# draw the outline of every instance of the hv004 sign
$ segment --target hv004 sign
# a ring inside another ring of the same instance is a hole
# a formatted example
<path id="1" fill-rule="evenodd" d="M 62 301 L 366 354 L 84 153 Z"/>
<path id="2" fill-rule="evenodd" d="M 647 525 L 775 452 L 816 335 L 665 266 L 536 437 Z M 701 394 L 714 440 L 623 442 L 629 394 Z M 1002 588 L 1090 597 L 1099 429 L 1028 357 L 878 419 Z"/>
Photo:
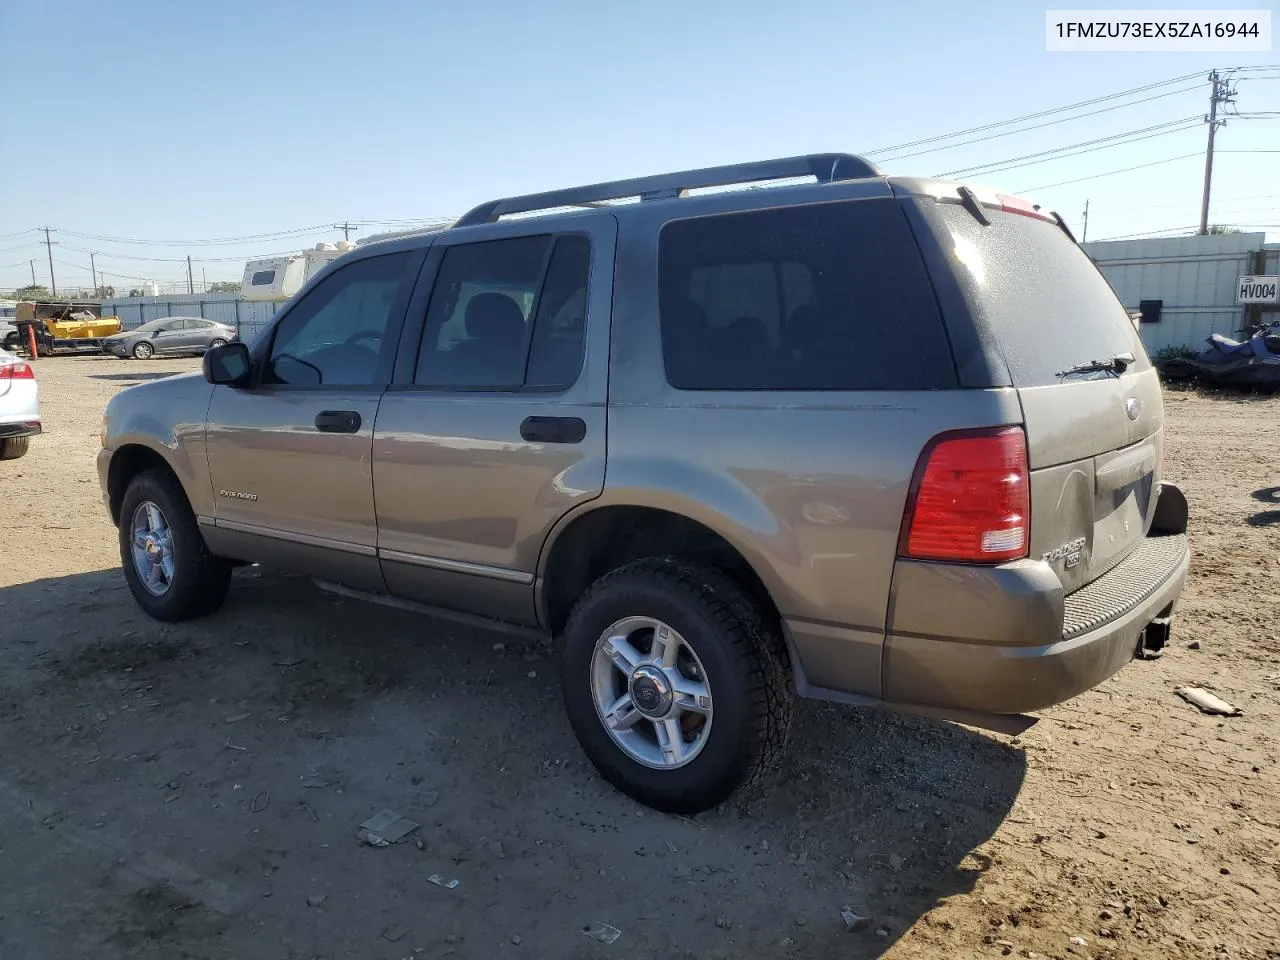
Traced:
<path id="1" fill-rule="evenodd" d="M 1280 285 L 1280 277 L 1274 276 L 1245 276 L 1238 279 L 1237 302 L 1241 304 L 1256 303 L 1280 303 L 1278 292 Z"/>

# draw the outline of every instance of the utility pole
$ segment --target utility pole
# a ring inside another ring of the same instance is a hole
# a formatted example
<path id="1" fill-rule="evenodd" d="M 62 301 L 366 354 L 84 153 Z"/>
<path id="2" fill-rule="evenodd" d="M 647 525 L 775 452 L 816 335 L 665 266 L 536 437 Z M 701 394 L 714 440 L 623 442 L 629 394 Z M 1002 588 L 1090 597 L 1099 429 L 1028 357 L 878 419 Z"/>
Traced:
<path id="1" fill-rule="evenodd" d="M 1089 214 L 1089 201 L 1087 198 L 1086 201 L 1083 213 L 1083 220 L 1082 243 L 1087 241 L 1088 218 Z"/>
<path id="2" fill-rule="evenodd" d="M 90 253 L 91 263 L 91 272 L 93 279 L 93 286 L 94 296 L 97 296 L 99 287 L 97 279 L 95 258 L 96 254 L 92 252 Z"/>
<path id="3" fill-rule="evenodd" d="M 188 293 L 193 295 L 194 291 L 192 271 L 192 264 L 190 255 L 187 256 L 188 276 Z"/>
<path id="4" fill-rule="evenodd" d="M 207 278 L 206 274 L 206 270 L 202 265 L 202 292 L 208 292 Z"/>
<path id="5" fill-rule="evenodd" d="M 57 293 L 56 282 L 54 275 L 53 263 L 51 250 L 52 242 L 50 238 L 50 228 L 47 226 L 43 228 L 46 235 L 46 242 L 51 280 L 51 287 L 52 295 L 56 297 Z"/>
<path id="6" fill-rule="evenodd" d="M 349 239 L 350 232 L 358 231 L 358 227 L 351 225 L 348 221 L 341 224 L 334 224 L 333 227 L 338 230 L 342 230 L 344 234 L 344 241 L 348 241 Z"/>
<path id="7" fill-rule="evenodd" d="M 34 258 L 29 261 L 31 270 L 32 284 L 33 287 L 37 285 L 35 270 L 34 265 Z"/>
<path id="8" fill-rule="evenodd" d="M 1231 89 L 1229 81 L 1220 79 L 1218 72 L 1214 70 L 1208 75 L 1211 86 L 1210 111 L 1206 119 L 1209 126 L 1199 231 L 1199 235 L 1207 235 L 1212 176 L 1213 156 L 1216 129 L 1225 124 L 1225 120 L 1218 120 L 1218 105 L 1234 102 L 1236 92 Z"/>

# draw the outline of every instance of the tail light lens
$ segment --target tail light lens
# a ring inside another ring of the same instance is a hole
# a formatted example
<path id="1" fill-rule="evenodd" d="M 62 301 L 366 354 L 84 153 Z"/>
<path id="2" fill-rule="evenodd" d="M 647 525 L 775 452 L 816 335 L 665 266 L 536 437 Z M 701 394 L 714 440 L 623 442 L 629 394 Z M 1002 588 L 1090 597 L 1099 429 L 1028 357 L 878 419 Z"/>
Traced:
<path id="1" fill-rule="evenodd" d="M 991 431 L 945 434 L 926 451 L 917 467 L 899 551 L 901 556 L 913 559 L 985 563 L 999 563 L 1027 556 L 1029 529 L 1029 475 L 1025 434 L 1019 426 Z"/>
<path id="2" fill-rule="evenodd" d="M 16 380 L 20 379 L 35 380 L 34 371 L 30 364 L 23 362 L 7 364 L 0 365 L 0 380 Z"/>

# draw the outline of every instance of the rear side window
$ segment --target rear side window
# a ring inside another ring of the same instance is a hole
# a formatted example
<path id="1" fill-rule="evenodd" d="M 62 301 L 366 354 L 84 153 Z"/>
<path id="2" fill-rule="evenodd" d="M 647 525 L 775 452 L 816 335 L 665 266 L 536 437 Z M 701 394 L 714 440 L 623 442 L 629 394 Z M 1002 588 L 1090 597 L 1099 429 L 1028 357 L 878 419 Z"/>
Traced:
<path id="1" fill-rule="evenodd" d="M 956 375 L 932 288 L 903 212 L 895 200 L 866 200 L 703 217 L 667 223 L 659 241 L 660 310 L 664 359 L 669 382 L 677 388 L 692 390 L 882 390 L 936 389 L 956 386 Z"/>
<path id="2" fill-rule="evenodd" d="M 269 285 L 273 283 L 275 279 L 275 269 L 268 270 L 256 271 L 251 277 L 250 283 L 254 286 Z"/>
<path id="3" fill-rule="evenodd" d="M 429 305 L 415 377 L 416 384 L 437 388 L 508 391 L 523 389 L 554 390 L 569 388 L 577 378 L 582 361 L 590 245 L 586 237 L 543 235 L 449 246 L 445 252 Z"/>
<path id="4" fill-rule="evenodd" d="M 950 251 L 958 269 L 968 272 L 976 300 L 972 307 L 1000 347 L 1014 385 L 1022 388 L 1060 383 L 1059 371 L 1092 360 L 1107 360 L 1121 353 L 1132 353 L 1137 362 L 1129 370 L 1144 370 L 1150 365 L 1130 317 L 1103 276 L 1083 250 L 1070 240 L 1058 226 L 1032 217 L 987 210 L 992 223 L 984 227 L 960 205 L 939 203 L 936 208 L 949 233 Z"/>

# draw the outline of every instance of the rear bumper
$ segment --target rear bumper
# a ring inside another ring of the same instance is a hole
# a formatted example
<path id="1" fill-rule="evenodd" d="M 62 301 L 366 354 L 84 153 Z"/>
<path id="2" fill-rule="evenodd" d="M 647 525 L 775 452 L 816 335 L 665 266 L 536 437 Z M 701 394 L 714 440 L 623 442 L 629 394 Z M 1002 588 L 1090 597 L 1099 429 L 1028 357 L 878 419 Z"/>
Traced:
<path id="1" fill-rule="evenodd" d="M 33 419 L 16 422 L 0 422 L 0 439 L 34 436 L 42 433 L 42 426 L 38 417 Z"/>
<path id="2" fill-rule="evenodd" d="M 883 697 L 886 701 L 999 714 L 1019 713 L 1045 708 L 1082 693 L 1107 679 L 1133 658 L 1149 622 L 1171 614 L 1182 590 L 1189 566 L 1189 548 L 1184 534 L 1148 537 L 1124 562 L 1086 587 L 1064 598 L 1059 590 L 1041 590 L 1057 578 L 1041 564 L 1022 560 L 1016 581 L 1023 589 L 1004 596 L 995 591 L 977 590 L 974 574 L 952 568 L 951 589 L 932 577 L 934 589 L 924 596 L 910 590 L 916 602 L 932 609 L 921 620 L 932 623 L 944 618 L 959 626 L 972 622 L 972 613 L 985 609 L 997 630 L 987 637 L 951 636 L 942 631 L 902 631 L 902 623 L 918 619 L 900 610 L 911 597 L 895 596 L 896 617 L 886 641 L 882 673 Z M 924 581 L 907 575 L 907 583 Z"/>

